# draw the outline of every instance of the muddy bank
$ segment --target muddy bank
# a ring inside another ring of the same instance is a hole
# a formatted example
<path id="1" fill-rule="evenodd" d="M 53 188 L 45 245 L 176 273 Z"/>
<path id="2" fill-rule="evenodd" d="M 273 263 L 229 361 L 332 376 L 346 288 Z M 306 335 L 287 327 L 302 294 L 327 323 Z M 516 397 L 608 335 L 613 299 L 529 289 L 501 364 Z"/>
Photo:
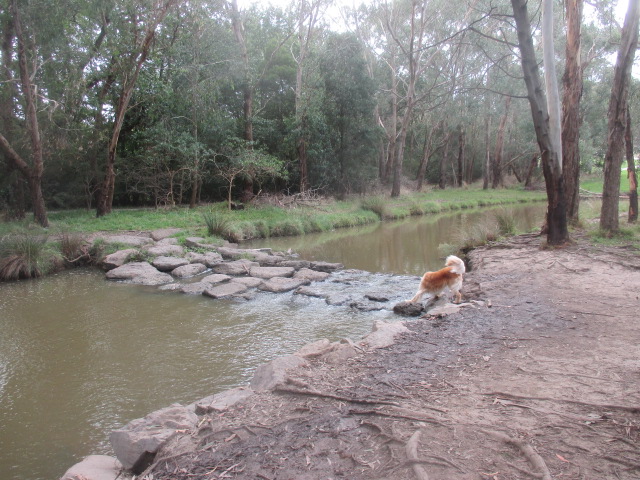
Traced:
<path id="1" fill-rule="evenodd" d="M 451 478 L 470 479 L 567 478 L 630 479 L 639 477 L 640 377 L 640 335 L 637 328 L 640 284 L 640 257 L 627 249 L 595 248 L 582 241 L 562 250 L 540 250 L 540 238 L 530 236 L 470 253 L 473 270 L 465 277 L 464 298 L 485 301 L 453 313 L 403 321 L 405 331 L 394 332 L 396 342 L 376 349 L 365 340 L 353 344 L 320 342 L 309 351 L 286 361 L 272 385 L 251 392 L 234 403 L 200 404 L 193 424 L 168 426 L 168 436 L 141 476 L 154 479 L 221 478 L 315 479 L 326 478 Z"/>

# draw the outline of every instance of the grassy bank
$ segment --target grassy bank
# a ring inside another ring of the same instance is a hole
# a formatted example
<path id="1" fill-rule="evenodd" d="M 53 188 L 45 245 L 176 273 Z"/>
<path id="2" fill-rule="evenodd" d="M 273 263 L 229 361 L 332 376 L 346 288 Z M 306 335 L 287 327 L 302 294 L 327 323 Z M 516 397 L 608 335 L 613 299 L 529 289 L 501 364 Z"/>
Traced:
<path id="1" fill-rule="evenodd" d="M 414 215 L 432 214 L 478 207 L 542 201 L 546 198 L 544 192 L 532 192 L 519 189 L 483 190 L 479 188 L 434 190 L 428 192 L 407 194 L 393 199 L 387 196 L 369 197 L 357 197 L 344 201 L 325 200 L 313 205 L 301 205 L 290 208 L 281 208 L 272 206 L 250 205 L 243 210 L 229 211 L 224 202 L 202 206 L 192 209 L 178 207 L 171 209 L 119 209 L 104 217 L 96 218 L 93 211 L 81 210 L 54 212 L 49 213 L 50 226 L 48 233 L 71 232 L 84 233 L 125 231 L 130 230 L 150 230 L 172 227 L 184 229 L 190 235 L 211 236 L 207 228 L 207 221 L 212 216 L 223 228 L 217 235 L 236 241 L 253 238 L 294 235 L 332 230 L 338 228 L 358 226 L 383 220 L 401 219 Z M 10 222 L 0 224 L 0 235 L 23 228 L 24 223 Z"/>

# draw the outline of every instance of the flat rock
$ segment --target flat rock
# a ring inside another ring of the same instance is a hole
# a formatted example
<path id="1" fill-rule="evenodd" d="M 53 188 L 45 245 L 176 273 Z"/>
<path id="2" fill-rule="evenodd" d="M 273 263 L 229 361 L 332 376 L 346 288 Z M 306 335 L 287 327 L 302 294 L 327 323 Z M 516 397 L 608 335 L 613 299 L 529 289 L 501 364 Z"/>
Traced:
<path id="1" fill-rule="evenodd" d="M 315 342 L 308 344 L 304 346 L 294 354 L 303 358 L 312 358 L 321 356 L 331 351 L 335 346 L 327 339 L 322 339 Z"/>
<path id="2" fill-rule="evenodd" d="M 306 286 L 301 286 L 295 290 L 294 294 L 307 295 L 305 296 L 324 298 L 328 295 L 327 294 L 315 288 Z"/>
<path id="3" fill-rule="evenodd" d="M 296 272 L 293 277 L 296 278 L 302 278 L 311 281 L 322 281 L 329 277 L 330 273 L 312 270 L 308 268 L 302 268 Z"/>
<path id="4" fill-rule="evenodd" d="M 218 247 L 218 245 L 207 243 L 205 243 L 205 239 L 201 237 L 187 237 L 185 240 L 185 245 L 192 248 L 202 248 L 208 250 L 216 250 Z"/>
<path id="5" fill-rule="evenodd" d="M 275 293 L 280 293 L 288 291 L 293 290 L 303 285 L 310 283 L 309 280 L 280 277 L 275 277 L 265 281 L 265 282 L 258 287 L 260 290 L 267 291 Z"/>
<path id="6" fill-rule="evenodd" d="M 250 288 L 255 288 L 262 284 L 264 281 L 263 279 L 252 277 L 238 277 L 233 279 L 233 282 L 242 284 Z"/>
<path id="7" fill-rule="evenodd" d="M 159 286 L 158 289 L 164 291 L 174 291 L 181 290 L 183 286 L 183 284 L 175 282 L 174 283 L 164 284 Z"/>
<path id="8" fill-rule="evenodd" d="M 195 252 L 188 252 L 184 257 L 191 263 L 202 263 L 206 265 L 210 268 L 215 265 L 222 262 L 223 260 L 222 256 L 218 253 L 214 252 L 199 253 Z"/>
<path id="9" fill-rule="evenodd" d="M 254 262 L 244 259 L 238 260 L 216 264 L 211 267 L 214 272 L 217 273 L 229 275 L 248 275 L 251 268 L 260 266 L 257 262 Z"/>
<path id="10" fill-rule="evenodd" d="M 151 263 L 154 267 L 161 271 L 171 271 L 179 267 L 190 264 L 187 259 L 181 258 L 173 256 L 163 256 L 156 257 Z"/>
<path id="11" fill-rule="evenodd" d="M 203 415 L 214 412 L 223 412 L 252 396 L 254 393 L 251 388 L 242 387 L 238 387 L 205 398 L 195 403 L 194 407 L 196 414 Z"/>
<path id="12" fill-rule="evenodd" d="M 369 300 L 376 302 L 388 302 L 389 300 L 388 296 L 382 293 L 369 293 L 371 294 L 367 294 L 363 295 Z"/>
<path id="13" fill-rule="evenodd" d="M 268 363 L 260 366 L 256 369 L 256 372 L 250 382 L 250 386 L 254 391 L 259 392 L 270 390 L 281 384 L 285 384 L 287 370 L 300 367 L 309 363 L 299 356 L 293 355 L 286 355 L 288 356 L 279 357 Z"/>
<path id="14" fill-rule="evenodd" d="M 162 244 L 160 245 L 156 244 L 156 245 L 146 248 L 147 252 L 152 255 L 163 256 L 182 256 L 184 253 L 184 249 L 181 245 Z"/>
<path id="15" fill-rule="evenodd" d="M 295 269 L 291 267 L 265 267 L 260 266 L 256 267 L 252 267 L 250 270 L 250 276 L 265 279 L 269 279 L 275 277 L 292 277 L 295 272 Z"/>
<path id="16" fill-rule="evenodd" d="M 159 241 L 167 238 L 177 234 L 181 232 L 181 229 L 177 228 L 167 228 L 163 229 L 159 229 L 155 230 L 150 233 L 151 237 L 155 241 Z"/>
<path id="17" fill-rule="evenodd" d="M 231 279 L 232 277 L 222 274 L 211 274 L 204 277 L 200 280 L 200 283 L 211 285 L 213 285 L 225 282 Z"/>
<path id="18" fill-rule="evenodd" d="M 330 273 L 337 270 L 343 269 L 344 265 L 337 263 L 333 263 L 318 261 L 314 262 L 311 262 L 310 267 L 313 270 Z"/>
<path id="19" fill-rule="evenodd" d="M 105 257 L 102 262 L 103 268 L 106 270 L 111 270 L 115 268 L 119 267 L 127 263 L 128 259 L 132 256 L 138 253 L 138 249 L 124 249 L 113 253 Z"/>
<path id="20" fill-rule="evenodd" d="M 229 282 L 229 283 L 207 287 L 203 292 L 203 295 L 213 298 L 217 299 L 222 298 L 233 296 L 240 294 L 246 291 L 248 287 L 239 283 L 233 282 Z"/>
<path id="21" fill-rule="evenodd" d="M 311 262 L 310 261 L 302 260 L 281 260 L 283 261 L 279 262 L 279 266 L 283 266 L 292 267 L 297 270 L 299 270 L 303 268 L 309 268 L 311 264 Z"/>
<path id="22" fill-rule="evenodd" d="M 105 455 L 91 455 L 86 457 L 80 462 L 76 464 L 67 470 L 60 480 L 115 480 L 121 475 L 122 464 L 116 458 Z"/>
<path id="23" fill-rule="evenodd" d="M 139 247 L 153 243 L 152 239 L 148 237 L 144 237 L 131 235 L 113 235 L 115 236 L 96 237 L 101 239 L 108 244 L 121 244 L 134 247 Z"/>
<path id="24" fill-rule="evenodd" d="M 190 295 L 202 295 L 205 289 L 210 286 L 201 282 L 195 282 L 191 283 L 185 285 L 181 283 L 179 290 L 183 293 Z"/>
<path id="25" fill-rule="evenodd" d="M 337 293 L 335 294 L 330 294 L 325 296 L 325 301 L 328 305 L 339 306 L 345 305 L 345 304 L 353 302 L 353 298 L 347 294 Z"/>
<path id="26" fill-rule="evenodd" d="M 161 272 L 147 262 L 132 262 L 116 268 L 107 272 L 106 277 L 112 280 L 123 280 L 131 283 L 145 285 L 159 285 L 173 282 L 173 278 L 171 275 Z"/>
<path id="27" fill-rule="evenodd" d="M 171 275 L 177 278 L 186 278 L 194 276 L 199 274 L 207 270 L 206 265 L 199 263 L 191 263 L 176 268 L 171 271 Z"/>
<path id="28" fill-rule="evenodd" d="M 188 436 L 196 427 L 199 419 L 193 410 L 178 404 L 170 406 L 152 413 L 141 419 L 133 420 L 121 429 L 113 431 L 109 437 L 114 452 L 124 468 L 131 471 L 135 474 L 139 474 L 151 464 L 159 448 L 170 438 L 177 434 L 178 429 Z"/>
<path id="29" fill-rule="evenodd" d="M 373 349 L 387 347 L 395 343 L 395 337 L 400 334 L 408 331 L 408 329 L 403 322 L 387 322 L 380 320 L 376 320 L 373 327 L 373 331 L 362 340 L 361 344 L 364 344 Z"/>

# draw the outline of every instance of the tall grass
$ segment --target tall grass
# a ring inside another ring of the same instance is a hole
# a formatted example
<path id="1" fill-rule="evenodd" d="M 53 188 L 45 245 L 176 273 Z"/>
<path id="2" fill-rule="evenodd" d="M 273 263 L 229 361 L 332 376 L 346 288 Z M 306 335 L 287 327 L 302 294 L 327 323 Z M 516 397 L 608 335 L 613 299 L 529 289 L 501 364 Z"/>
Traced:
<path id="1" fill-rule="evenodd" d="M 39 232 L 35 233 L 27 230 L 23 230 L 0 237 L 0 280 L 13 280 L 33 278 L 39 277 L 48 272 L 53 262 L 53 257 L 47 249 L 47 242 L 48 236 Z"/>

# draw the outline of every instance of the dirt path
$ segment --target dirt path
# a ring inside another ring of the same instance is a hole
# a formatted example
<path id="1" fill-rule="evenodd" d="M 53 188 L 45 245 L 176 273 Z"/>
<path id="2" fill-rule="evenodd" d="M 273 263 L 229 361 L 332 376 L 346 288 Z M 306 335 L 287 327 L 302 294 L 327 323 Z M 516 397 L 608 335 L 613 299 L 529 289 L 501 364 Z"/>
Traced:
<path id="1" fill-rule="evenodd" d="M 193 437 L 198 450 L 157 462 L 152 479 L 213 479 L 224 478 L 267 479 L 493 479 L 640 479 L 640 255 L 623 248 L 595 248 L 582 241 L 561 250 L 540 250 L 540 238 L 523 236 L 507 244 L 476 250 L 470 256 L 472 271 L 465 277 L 464 295 L 487 302 L 485 306 L 468 307 L 451 316 L 406 321 L 409 329 L 393 346 L 373 352 L 364 351 L 338 365 L 314 361 L 310 367 L 292 372 L 286 391 L 255 394 L 241 408 L 208 418 Z"/>

